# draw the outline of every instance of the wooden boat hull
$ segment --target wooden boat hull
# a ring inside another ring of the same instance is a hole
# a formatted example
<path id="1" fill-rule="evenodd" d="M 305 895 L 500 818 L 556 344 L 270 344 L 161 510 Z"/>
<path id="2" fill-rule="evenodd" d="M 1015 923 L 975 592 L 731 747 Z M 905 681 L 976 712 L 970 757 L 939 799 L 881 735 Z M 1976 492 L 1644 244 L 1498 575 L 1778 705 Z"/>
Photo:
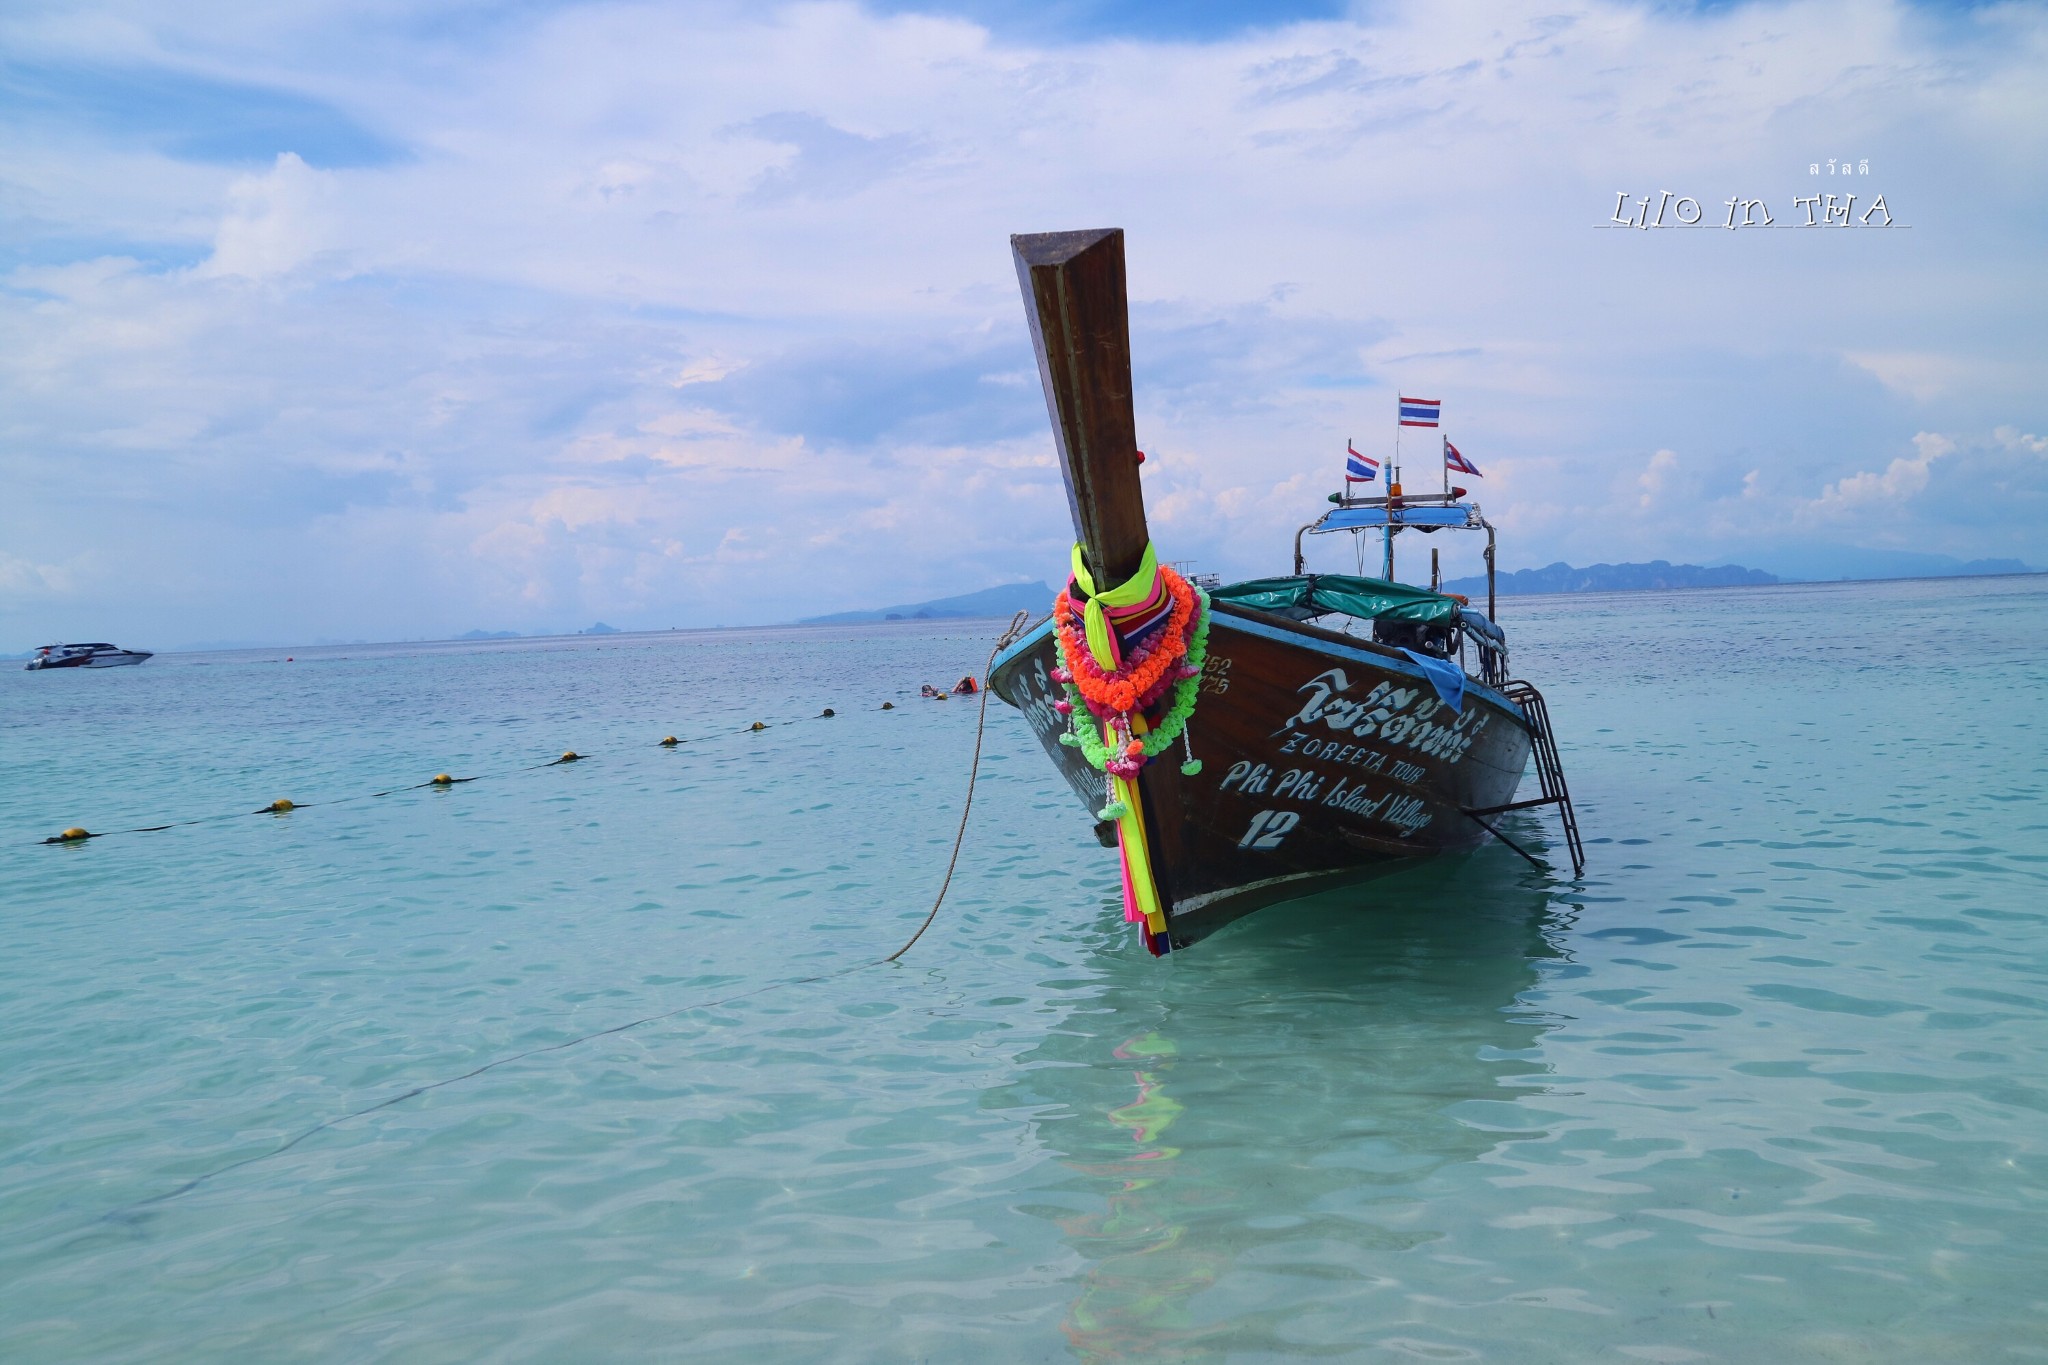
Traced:
<path id="1" fill-rule="evenodd" d="M 1255 909 L 1346 883 L 1368 880 L 1406 859 L 1472 848 L 1488 836 L 1465 812 L 1511 803 L 1530 756 L 1531 737 L 1521 711 L 1510 700 L 1468 678 L 1459 711 L 1446 704 L 1421 668 L 1400 651 L 1265 613 L 1216 603 L 1199 701 L 1189 733 L 1202 770 L 1182 776 L 1179 751 L 1161 755 L 1140 777 L 1148 840 L 1173 948 L 1185 947 Z M 1104 776 L 1059 738 L 1070 722 L 1052 707 L 1066 692 L 1049 677 L 1058 660 L 1049 621 L 1003 652 L 989 678 L 998 696 L 1022 712 L 1091 815 L 1106 803 Z"/>

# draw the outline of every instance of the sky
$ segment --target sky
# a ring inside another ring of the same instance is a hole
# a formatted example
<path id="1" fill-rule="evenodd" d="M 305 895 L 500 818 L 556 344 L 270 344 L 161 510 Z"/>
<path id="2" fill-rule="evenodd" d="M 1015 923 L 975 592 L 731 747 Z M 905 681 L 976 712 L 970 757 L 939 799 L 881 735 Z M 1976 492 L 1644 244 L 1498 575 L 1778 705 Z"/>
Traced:
<path id="1" fill-rule="evenodd" d="M 1137 412 L 1152 533 L 1162 556 L 1235 578 L 1285 571 L 1294 534 L 1340 485 L 1345 444 L 1391 456 L 1397 395 L 1438 397 L 1509 567 L 1661 558 L 1830 577 L 1885 551 L 2048 563 L 2048 7 L 1790 0 L 1761 3 L 1127 3 L 551 3 L 547 0 L 13 1 L 0 12 L 0 650 L 85 638 L 159 649 L 197 642 L 427 638 L 480 629 L 664 628 L 771 622 L 1061 576 L 1072 535 L 1006 238 L 1016 232 L 1119 225 L 1127 232 Z M 1434 432 L 1406 432 L 1400 453 L 1411 489 L 1438 479 Z M 1856 196 L 1849 226 L 1804 227 L 1803 196 Z M 1313 540 L 1318 568 L 1354 567 L 1346 536 Z M 1724 229 L 1728 199 L 1760 200 L 1752 228 Z M 1444 546 L 1446 576 L 1475 568 L 1469 547 Z"/>

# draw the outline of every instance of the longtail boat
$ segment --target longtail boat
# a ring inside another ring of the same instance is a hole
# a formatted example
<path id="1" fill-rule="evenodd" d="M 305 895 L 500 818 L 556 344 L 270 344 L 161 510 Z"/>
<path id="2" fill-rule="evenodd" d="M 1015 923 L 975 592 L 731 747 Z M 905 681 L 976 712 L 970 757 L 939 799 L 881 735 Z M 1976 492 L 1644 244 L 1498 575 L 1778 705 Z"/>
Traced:
<path id="1" fill-rule="evenodd" d="M 1556 806 L 1577 876 L 1584 855 L 1541 694 L 1509 675 L 1506 636 L 1494 622 L 1494 529 L 1461 489 L 1405 499 L 1394 482 L 1383 497 L 1334 496 L 1335 507 L 1296 535 L 1293 574 L 1204 589 L 1158 559 L 1147 529 L 1133 406 L 1123 232 L 1110 229 L 1013 236 L 1011 244 L 1071 509 L 1075 541 L 1069 580 L 1049 616 L 999 654 L 988 681 L 999 697 L 1022 712 L 1122 863 L 1125 909 L 1154 955 L 1184 948 L 1257 908 L 1374 877 L 1417 857 L 1470 850 L 1491 836 L 1511 842 L 1488 820 L 1513 809 Z M 1393 581 L 1395 537 L 1444 530 L 1484 532 L 1489 609 L 1482 615 L 1458 597 Z M 1304 572 L 1303 534 L 1378 534 L 1384 546 L 1382 578 Z M 1533 754 L 1542 795 L 1516 800 Z"/>

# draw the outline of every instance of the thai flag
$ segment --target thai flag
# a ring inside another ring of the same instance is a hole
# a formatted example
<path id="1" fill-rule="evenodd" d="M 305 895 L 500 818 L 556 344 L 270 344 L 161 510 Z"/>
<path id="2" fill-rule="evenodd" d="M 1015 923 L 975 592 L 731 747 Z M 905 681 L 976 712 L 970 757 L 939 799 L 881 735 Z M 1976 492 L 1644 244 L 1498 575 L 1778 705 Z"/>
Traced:
<path id="1" fill-rule="evenodd" d="M 1377 480 L 1380 462 L 1355 450 L 1347 440 L 1347 455 L 1346 478 L 1347 482 L 1369 482 Z"/>
<path id="2" fill-rule="evenodd" d="M 1444 443 L 1444 459 L 1446 468 L 1452 471 L 1469 474 L 1475 477 L 1483 477 L 1481 471 L 1452 444 L 1446 439 Z"/>
<path id="3" fill-rule="evenodd" d="M 1434 428 L 1439 425 L 1441 402 L 1437 400 L 1414 399 L 1403 396 L 1398 399 L 1399 425 L 1406 427 L 1419 427 Z"/>

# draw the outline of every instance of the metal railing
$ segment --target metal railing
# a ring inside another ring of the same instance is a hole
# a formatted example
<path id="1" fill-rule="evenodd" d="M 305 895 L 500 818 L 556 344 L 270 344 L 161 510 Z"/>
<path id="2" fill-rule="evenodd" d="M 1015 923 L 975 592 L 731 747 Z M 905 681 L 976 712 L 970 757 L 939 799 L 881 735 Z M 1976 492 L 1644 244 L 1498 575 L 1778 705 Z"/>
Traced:
<path id="1" fill-rule="evenodd" d="M 1583 876 L 1585 864 L 1584 849 L 1574 809 L 1557 750 L 1545 702 L 1539 691 L 1525 680 L 1509 680 L 1498 690 L 1521 709 L 1528 726 L 1542 797 L 1464 812 L 1484 825 L 1481 817 L 1551 804 L 1557 807 L 1559 819 L 1572 861 L 1574 879 Z"/>

